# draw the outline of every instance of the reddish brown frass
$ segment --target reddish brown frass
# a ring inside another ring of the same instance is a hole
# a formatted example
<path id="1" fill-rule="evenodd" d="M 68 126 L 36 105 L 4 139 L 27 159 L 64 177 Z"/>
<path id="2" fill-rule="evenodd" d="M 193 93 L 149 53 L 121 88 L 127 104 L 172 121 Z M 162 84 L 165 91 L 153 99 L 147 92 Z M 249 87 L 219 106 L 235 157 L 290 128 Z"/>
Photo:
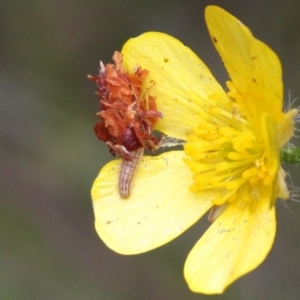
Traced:
<path id="1" fill-rule="evenodd" d="M 122 53 L 115 52 L 113 58 L 114 64 L 110 64 L 104 65 L 100 60 L 100 68 L 99 75 L 95 76 L 88 76 L 88 78 L 96 82 L 98 88 L 96 93 L 100 101 L 100 110 L 96 115 L 101 119 L 95 126 L 94 130 L 98 138 L 106 143 L 113 156 L 119 155 L 123 160 L 120 176 L 119 189 L 120 195 L 124 198 L 129 197 L 130 184 L 134 171 L 145 148 L 152 151 L 156 149 L 160 139 L 155 138 L 153 134 L 153 128 L 155 124 L 162 115 L 157 109 L 154 96 L 146 95 L 141 96 L 143 80 L 148 76 L 148 71 L 138 67 L 133 73 L 129 73 L 124 70 L 122 66 Z"/>

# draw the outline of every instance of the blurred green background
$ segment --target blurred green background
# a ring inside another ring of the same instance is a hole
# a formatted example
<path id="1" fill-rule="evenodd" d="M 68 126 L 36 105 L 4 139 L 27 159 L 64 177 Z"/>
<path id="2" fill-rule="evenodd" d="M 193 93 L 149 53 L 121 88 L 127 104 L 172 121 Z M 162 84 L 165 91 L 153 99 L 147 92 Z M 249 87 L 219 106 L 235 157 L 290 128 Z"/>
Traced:
<path id="1" fill-rule="evenodd" d="M 101 167 L 112 158 L 104 145 L 98 141 L 93 131 L 98 107 L 94 84 L 86 79 L 87 74 L 96 74 L 99 59 L 109 63 L 114 50 L 120 50 L 125 41 L 146 31 L 162 31 L 177 37 L 196 52 L 207 64 L 221 83 L 228 77 L 211 43 L 205 26 L 203 13 L 205 5 L 214 4 L 222 6 L 249 26 L 255 35 L 273 48 L 280 56 L 283 66 L 286 99 L 297 97 L 300 93 L 300 20 L 299 16 L 300 4 L 299 0 L 277 1 L 178 1 L 159 1 L 43 0 L 11 1 L 1 0 L 0 5 L 0 79 L 1 187 L 0 218 L 1 222 L 0 273 L 0 299 L 16 300 L 57 299 L 71 300 L 88 299 L 115 300 L 192 299 L 299 299 L 300 289 L 300 204 L 293 201 L 286 203 L 278 200 L 278 232 L 274 246 L 268 258 L 258 269 L 234 283 L 223 295 L 210 297 L 191 293 L 188 289 L 182 275 L 183 264 L 189 251 L 210 223 L 205 218 L 172 243 L 148 253 L 135 256 L 121 256 L 108 249 L 96 235 L 93 223 L 94 219 L 90 197 L 91 185 Z M 286 167 L 292 177 L 295 186 L 300 186 L 299 168 Z"/>

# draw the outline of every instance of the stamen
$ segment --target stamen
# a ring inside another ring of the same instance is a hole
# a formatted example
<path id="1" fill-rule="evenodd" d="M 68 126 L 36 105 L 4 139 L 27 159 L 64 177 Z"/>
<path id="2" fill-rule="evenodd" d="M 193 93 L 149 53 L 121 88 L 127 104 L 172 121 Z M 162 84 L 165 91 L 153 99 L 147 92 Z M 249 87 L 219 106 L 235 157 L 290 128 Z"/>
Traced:
<path id="1" fill-rule="evenodd" d="M 196 128 L 192 128 L 192 132 L 188 137 L 188 142 L 184 145 L 185 154 L 190 157 L 184 159 L 193 173 L 194 184 L 189 188 L 193 192 L 201 192 L 214 189 L 215 197 L 211 202 L 215 205 L 222 205 L 226 203 L 239 200 L 248 202 L 255 198 L 256 199 L 261 196 L 257 191 L 272 184 L 274 178 L 267 167 L 263 143 L 258 141 L 259 136 L 253 132 L 246 118 L 241 112 L 237 103 L 241 103 L 242 98 L 231 81 L 226 84 L 230 90 L 227 94 L 236 101 L 231 103 L 233 105 L 224 105 L 224 99 L 221 105 L 217 105 L 217 101 L 213 100 L 208 111 L 211 115 L 212 119 L 202 123 Z M 215 95 L 210 98 L 218 97 Z M 216 106 L 212 105 L 216 102 Z"/>

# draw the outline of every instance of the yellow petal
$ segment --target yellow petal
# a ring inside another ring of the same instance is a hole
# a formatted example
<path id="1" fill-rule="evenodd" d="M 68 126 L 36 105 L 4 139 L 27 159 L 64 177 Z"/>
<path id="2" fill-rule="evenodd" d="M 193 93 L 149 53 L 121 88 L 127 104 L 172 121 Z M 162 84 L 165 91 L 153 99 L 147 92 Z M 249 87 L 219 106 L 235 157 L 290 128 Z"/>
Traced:
<path id="1" fill-rule="evenodd" d="M 121 161 L 116 160 L 107 164 L 100 172 L 92 187 L 92 195 L 95 217 L 95 225 L 100 238 L 113 250 L 122 254 L 135 254 L 147 251 L 165 244 L 179 235 L 194 223 L 212 206 L 209 195 L 199 195 L 190 192 L 188 188 L 192 183 L 191 175 L 182 158 L 184 154 L 183 151 L 172 151 L 156 157 L 143 157 L 137 169 L 133 180 L 131 193 L 129 199 L 123 199 L 119 196 L 118 187 L 118 175 Z"/>
<path id="2" fill-rule="evenodd" d="M 144 91 L 150 88 L 149 93 L 157 97 L 156 101 L 158 108 L 163 114 L 163 119 L 159 120 L 155 128 L 170 136 L 186 140 L 186 136 L 191 127 L 197 127 L 206 116 L 205 109 L 209 101 L 208 96 L 212 94 L 224 97 L 224 92 L 220 86 L 216 81 L 207 67 L 192 50 L 185 46 L 178 40 L 166 34 L 155 32 L 147 32 L 138 37 L 130 39 L 124 46 L 122 50 L 124 67 L 131 71 L 138 66 L 150 71 L 149 75 L 146 80 Z"/>
<path id="3" fill-rule="evenodd" d="M 260 109 L 260 111 L 281 112 L 282 107 L 283 95 L 282 74 L 280 61 L 275 53 L 265 44 L 253 37 L 249 29 L 239 20 L 224 10 L 216 6 L 208 6 L 205 11 L 205 16 L 208 28 L 213 42 L 222 59 L 231 78 L 236 87 L 243 97 L 247 106 L 247 110 Z"/>
<path id="4" fill-rule="evenodd" d="M 190 253 L 187 259 L 184 270 L 185 277 L 192 291 L 208 294 L 215 294 L 222 293 L 226 287 L 236 279 L 257 267 L 266 257 L 273 243 L 276 229 L 275 210 L 274 205 L 270 210 L 269 201 L 260 201 L 255 205 L 244 207 L 239 207 L 234 203 L 230 204 L 227 209 L 210 227 L 194 247 Z"/>

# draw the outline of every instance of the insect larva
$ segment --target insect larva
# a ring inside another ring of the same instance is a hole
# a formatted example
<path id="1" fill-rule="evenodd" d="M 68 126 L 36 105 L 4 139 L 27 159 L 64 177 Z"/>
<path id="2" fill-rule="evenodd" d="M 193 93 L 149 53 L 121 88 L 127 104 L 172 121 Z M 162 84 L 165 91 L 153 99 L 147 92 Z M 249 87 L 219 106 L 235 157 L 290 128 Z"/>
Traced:
<path id="1" fill-rule="evenodd" d="M 122 162 L 119 178 L 119 193 L 122 198 L 127 198 L 129 197 L 130 189 L 131 182 L 136 168 L 142 155 L 143 155 L 144 149 L 145 148 L 139 148 L 135 151 L 131 151 L 132 155 L 133 155 L 132 160 L 127 160 L 123 159 Z"/>

